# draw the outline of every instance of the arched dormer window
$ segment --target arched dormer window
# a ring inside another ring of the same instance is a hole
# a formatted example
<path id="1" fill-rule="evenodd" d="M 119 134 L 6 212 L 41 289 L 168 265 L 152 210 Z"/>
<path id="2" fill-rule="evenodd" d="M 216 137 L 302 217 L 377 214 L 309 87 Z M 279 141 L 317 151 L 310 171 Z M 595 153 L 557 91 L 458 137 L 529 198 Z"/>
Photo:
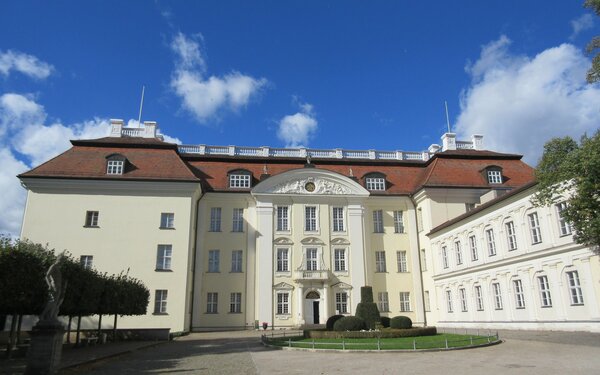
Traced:
<path id="1" fill-rule="evenodd" d="M 503 182 L 502 172 L 502 168 L 498 166 L 493 165 L 485 168 L 484 172 L 487 180 L 489 184 L 502 184 Z"/>
<path id="2" fill-rule="evenodd" d="M 379 172 L 373 172 L 364 176 L 365 184 L 366 189 L 370 191 L 386 191 L 386 179 L 384 174 Z"/>
<path id="3" fill-rule="evenodd" d="M 127 160 L 125 156 L 118 154 L 112 154 L 107 157 L 107 167 L 106 171 L 107 175 L 121 175 L 124 173 Z"/>
<path id="4" fill-rule="evenodd" d="M 236 189 L 242 189 L 251 188 L 252 174 L 250 171 L 242 169 L 238 169 L 228 172 L 228 178 L 229 188 Z"/>

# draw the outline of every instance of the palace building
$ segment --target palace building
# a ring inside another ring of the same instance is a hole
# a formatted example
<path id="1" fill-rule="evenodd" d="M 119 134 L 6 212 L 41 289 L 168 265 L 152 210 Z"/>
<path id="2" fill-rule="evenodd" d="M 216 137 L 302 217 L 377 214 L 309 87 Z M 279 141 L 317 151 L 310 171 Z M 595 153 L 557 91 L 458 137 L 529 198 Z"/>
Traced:
<path id="1" fill-rule="evenodd" d="M 597 255 L 574 243 L 560 216 L 560 207 L 533 209 L 527 199 L 535 191 L 533 169 L 521 160 L 521 156 L 484 150 L 483 137 L 475 134 L 470 141 L 458 141 L 452 133 L 443 134 L 442 145 L 433 145 L 425 152 L 187 145 L 164 143 L 154 122 L 145 122 L 143 128 L 124 128 L 122 120 L 112 120 L 111 136 L 93 140 L 74 140 L 70 150 L 19 176 L 28 193 L 21 237 L 69 251 L 85 265 L 111 274 L 129 269 L 129 274 L 142 280 L 152 293 L 147 315 L 120 319 L 120 328 L 168 328 L 173 332 L 222 329 L 254 328 L 256 323 L 285 328 L 324 323 L 333 314 L 355 314 L 362 286 L 370 285 L 382 316 L 407 315 L 417 325 L 484 326 L 566 329 L 597 330 L 600 270 Z M 489 229 L 494 231 L 495 251 L 490 250 Z"/>

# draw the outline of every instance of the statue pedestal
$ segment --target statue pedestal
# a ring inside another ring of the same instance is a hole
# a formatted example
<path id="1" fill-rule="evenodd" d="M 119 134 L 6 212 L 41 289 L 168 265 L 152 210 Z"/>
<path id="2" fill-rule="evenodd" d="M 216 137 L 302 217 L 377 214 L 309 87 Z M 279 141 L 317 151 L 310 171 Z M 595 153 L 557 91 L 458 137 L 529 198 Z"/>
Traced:
<path id="1" fill-rule="evenodd" d="M 55 374 L 59 365 L 61 357 L 64 333 L 65 331 L 63 325 L 57 321 L 40 321 L 33 328 L 31 334 L 31 342 L 27 357 L 27 365 L 25 374 Z"/>

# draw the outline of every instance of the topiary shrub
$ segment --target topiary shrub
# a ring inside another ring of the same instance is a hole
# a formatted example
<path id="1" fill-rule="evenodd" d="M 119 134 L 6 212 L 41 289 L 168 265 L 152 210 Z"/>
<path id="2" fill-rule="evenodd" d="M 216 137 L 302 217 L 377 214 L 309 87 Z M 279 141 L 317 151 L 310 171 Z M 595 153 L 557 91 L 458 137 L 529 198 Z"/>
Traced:
<path id="1" fill-rule="evenodd" d="M 384 328 L 389 328 L 390 326 L 390 322 L 392 320 L 388 317 L 381 317 L 381 323 Z"/>
<path id="2" fill-rule="evenodd" d="M 358 317 L 354 316 L 345 316 L 338 320 L 334 324 L 334 331 L 359 331 L 365 328 L 365 324 L 364 320 Z"/>
<path id="3" fill-rule="evenodd" d="M 375 329 L 377 324 L 380 323 L 380 314 L 376 303 L 373 302 L 373 296 L 372 287 L 368 286 L 363 286 L 365 287 L 361 287 L 361 302 L 357 306 L 356 312 L 356 316 L 363 319 L 368 329 Z"/>
<path id="4" fill-rule="evenodd" d="M 403 316 L 396 316 L 391 319 L 390 324 L 390 328 L 401 329 L 407 329 L 412 328 L 412 321 L 409 317 Z"/>
<path id="5" fill-rule="evenodd" d="M 344 317 L 343 315 L 334 315 L 330 317 L 329 317 L 326 323 L 326 327 L 327 331 L 333 331 L 335 322 Z"/>

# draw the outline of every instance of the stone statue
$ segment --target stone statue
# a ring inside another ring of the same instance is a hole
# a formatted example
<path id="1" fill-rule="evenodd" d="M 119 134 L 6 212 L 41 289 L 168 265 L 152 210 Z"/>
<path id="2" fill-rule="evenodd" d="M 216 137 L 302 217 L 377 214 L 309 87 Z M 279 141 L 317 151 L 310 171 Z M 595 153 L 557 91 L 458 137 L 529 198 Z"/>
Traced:
<path id="1" fill-rule="evenodd" d="M 65 258 L 65 253 L 64 251 L 58 255 L 54 263 L 49 268 L 46 274 L 45 279 L 48 286 L 48 290 L 49 298 L 40 316 L 40 321 L 45 321 L 52 322 L 57 321 L 60 306 L 64 300 L 67 283 L 66 279 L 63 283 L 60 267 Z"/>

